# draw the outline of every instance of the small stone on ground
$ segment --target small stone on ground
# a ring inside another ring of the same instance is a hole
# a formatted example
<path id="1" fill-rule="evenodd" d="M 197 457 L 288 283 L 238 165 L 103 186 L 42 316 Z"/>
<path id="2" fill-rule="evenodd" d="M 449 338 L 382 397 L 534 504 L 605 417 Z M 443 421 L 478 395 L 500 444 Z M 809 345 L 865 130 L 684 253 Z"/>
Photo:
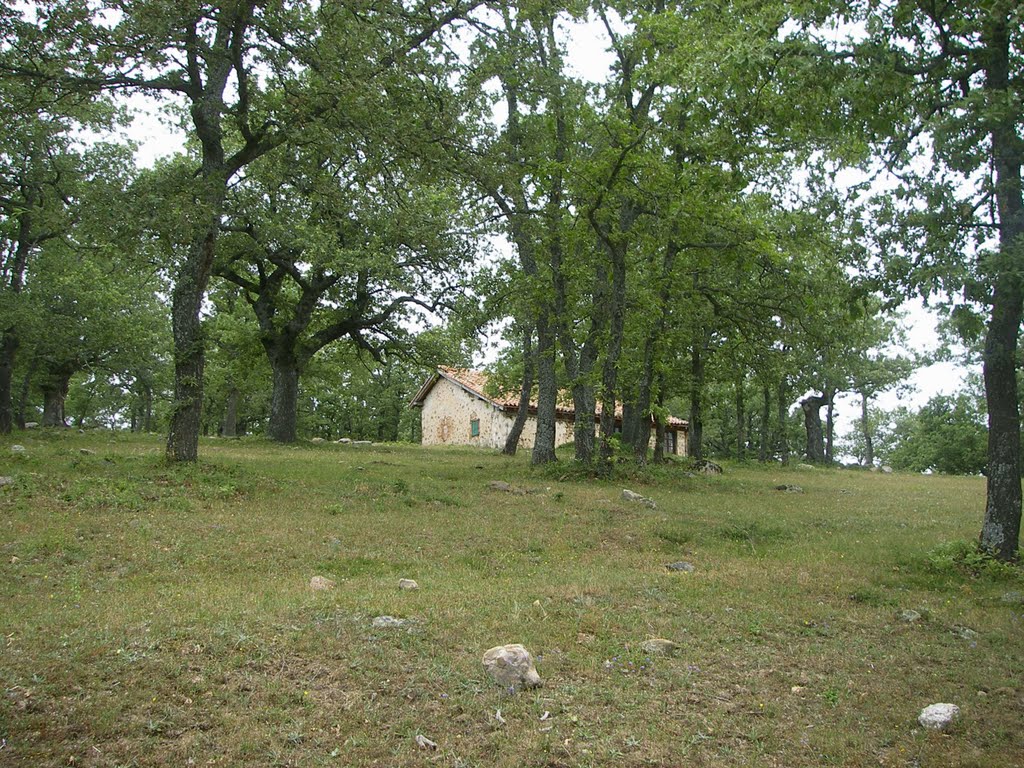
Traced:
<path id="1" fill-rule="evenodd" d="M 510 644 L 491 648 L 484 653 L 482 663 L 485 669 L 495 682 L 504 687 L 513 691 L 523 688 L 534 688 L 542 685 L 541 679 L 536 670 L 532 656 L 522 644 Z"/>
<path id="2" fill-rule="evenodd" d="M 623 489 L 622 494 L 622 498 L 627 501 L 640 504 L 651 509 L 656 509 L 656 503 L 652 500 L 645 497 L 640 494 L 628 489 Z"/>
<path id="3" fill-rule="evenodd" d="M 404 578 L 399 580 L 398 585 L 400 589 L 405 590 L 415 590 L 419 589 L 419 585 L 415 580 Z"/>
<path id="4" fill-rule="evenodd" d="M 956 625 L 951 628 L 951 633 L 960 638 L 967 641 L 975 641 L 978 637 L 978 633 L 974 630 L 964 626 Z"/>
<path id="5" fill-rule="evenodd" d="M 26 450 L 24 446 L 19 444 L 15 444 L 10 447 L 11 452 L 16 453 L 24 453 Z"/>
<path id="6" fill-rule="evenodd" d="M 897 614 L 898 619 L 907 623 L 913 623 L 921 619 L 921 614 L 915 610 L 909 609 L 904 609 Z"/>
<path id="7" fill-rule="evenodd" d="M 372 621 L 372 628 L 387 629 L 401 628 L 405 626 L 409 623 L 407 619 L 403 619 L 388 615 L 376 616 Z"/>
<path id="8" fill-rule="evenodd" d="M 665 566 L 668 570 L 678 572 L 695 572 L 695 566 L 691 563 L 684 561 L 673 562 Z"/>
<path id="9" fill-rule="evenodd" d="M 775 490 L 791 493 L 803 493 L 804 491 L 802 487 L 797 485 L 789 484 L 781 484 L 775 486 Z"/>
<path id="10" fill-rule="evenodd" d="M 416 744 L 423 749 L 436 750 L 438 747 L 437 743 L 426 737 L 420 734 L 415 737 Z"/>
<path id="11" fill-rule="evenodd" d="M 336 583 L 332 580 L 322 576 L 315 576 L 311 578 L 309 585 L 312 590 L 316 591 L 320 591 L 332 589 L 336 586 Z"/>
<path id="12" fill-rule="evenodd" d="M 526 495 L 526 491 L 520 488 L 513 486 L 507 482 L 498 480 L 499 481 L 492 481 L 487 485 L 491 490 L 519 495 Z"/>
<path id="13" fill-rule="evenodd" d="M 662 638 L 654 638 L 644 641 L 640 646 L 643 651 L 650 654 L 671 655 L 677 651 L 679 647 L 678 644 L 670 640 Z"/>
<path id="14" fill-rule="evenodd" d="M 946 703 L 937 703 L 923 709 L 918 718 L 919 724 L 928 729 L 943 732 L 949 729 L 960 717 L 960 710 L 957 705 Z"/>

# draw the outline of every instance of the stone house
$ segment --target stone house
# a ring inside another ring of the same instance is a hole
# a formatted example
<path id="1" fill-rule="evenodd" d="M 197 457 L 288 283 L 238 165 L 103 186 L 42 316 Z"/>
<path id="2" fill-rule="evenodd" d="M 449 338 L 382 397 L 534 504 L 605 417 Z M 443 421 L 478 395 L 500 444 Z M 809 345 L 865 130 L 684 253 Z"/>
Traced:
<path id="1" fill-rule="evenodd" d="M 422 445 L 468 445 L 500 450 L 504 445 L 513 424 L 518 408 L 518 393 L 506 393 L 496 396 L 487 393 L 487 373 L 441 366 L 423 385 L 410 403 L 410 407 L 421 408 Z M 686 455 L 687 422 L 670 416 L 666 421 L 665 454 Z M 573 442 L 574 412 L 571 401 L 560 402 L 556 412 L 556 445 Z M 519 441 L 520 448 L 532 449 L 536 433 L 536 402 L 530 402 L 530 414 Z M 621 412 L 616 410 L 617 427 L 621 429 Z M 652 429 L 652 449 L 656 437 Z"/>

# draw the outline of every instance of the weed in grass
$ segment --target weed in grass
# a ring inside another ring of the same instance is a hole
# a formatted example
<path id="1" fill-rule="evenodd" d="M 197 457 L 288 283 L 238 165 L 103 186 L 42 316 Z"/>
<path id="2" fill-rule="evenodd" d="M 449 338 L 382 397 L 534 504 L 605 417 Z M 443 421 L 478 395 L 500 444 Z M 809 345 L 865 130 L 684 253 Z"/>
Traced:
<path id="1" fill-rule="evenodd" d="M 891 598 L 888 594 L 874 587 L 859 587 L 850 594 L 849 599 L 855 603 L 873 607 L 889 607 L 894 606 L 898 603 Z"/>
<path id="2" fill-rule="evenodd" d="M 683 529 L 678 527 L 672 527 L 670 528 L 659 528 L 654 531 L 654 535 L 660 540 L 666 544 L 671 545 L 670 548 L 681 547 L 690 544 L 693 540 L 693 535 L 690 530 Z"/>
<path id="3" fill-rule="evenodd" d="M 932 573 L 939 575 L 949 575 L 954 574 L 996 582 L 1024 581 L 1024 571 L 1018 564 L 1001 562 L 979 548 L 976 542 L 956 541 L 937 547 L 926 554 L 924 560 L 926 568 Z"/>
<path id="4" fill-rule="evenodd" d="M 789 531 L 780 527 L 768 525 L 755 521 L 744 523 L 732 523 L 718 528 L 715 533 L 722 539 L 727 541 L 747 544 L 753 549 L 790 540 L 792 536 Z"/>

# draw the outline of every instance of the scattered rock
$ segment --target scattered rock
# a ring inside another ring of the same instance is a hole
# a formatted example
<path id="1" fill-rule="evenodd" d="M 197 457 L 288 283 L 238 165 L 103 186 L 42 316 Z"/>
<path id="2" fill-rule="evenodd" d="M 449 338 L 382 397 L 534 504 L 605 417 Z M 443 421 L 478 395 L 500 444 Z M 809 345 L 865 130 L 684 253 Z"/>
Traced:
<path id="1" fill-rule="evenodd" d="M 96 453 L 94 450 L 86 448 L 81 448 L 79 451 L 80 454 L 85 455 L 95 455 Z"/>
<path id="2" fill-rule="evenodd" d="M 910 609 L 905 609 L 897 612 L 897 618 L 901 621 L 908 623 L 912 623 L 916 622 L 922 618 L 921 614 L 917 611 Z"/>
<path id="3" fill-rule="evenodd" d="M 415 738 L 416 744 L 422 749 L 437 750 L 438 746 L 435 742 L 419 733 Z"/>
<path id="4" fill-rule="evenodd" d="M 373 442 L 368 440 L 357 440 L 352 442 L 353 445 L 362 446 L 368 446 L 373 445 Z"/>
<path id="5" fill-rule="evenodd" d="M 817 468 L 810 464 L 804 463 L 800 463 L 796 465 L 796 469 L 801 470 L 813 470 Z"/>
<path id="6" fill-rule="evenodd" d="M 656 509 L 656 503 L 651 499 L 645 497 L 629 489 L 623 489 L 622 494 L 622 498 L 627 501 L 640 504 L 641 505 L 651 509 Z"/>
<path id="7" fill-rule="evenodd" d="M 13 478 L 8 476 L 0 476 L 0 487 L 11 484 L 14 482 Z"/>
<path id="8" fill-rule="evenodd" d="M 696 463 L 695 468 L 698 472 L 707 475 L 722 475 L 724 470 L 722 466 L 708 460 L 702 460 Z"/>
<path id="9" fill-rule="evenodd" d="M 892 467 L 888 466 L 882 466 L 881 468 L 880 466 L 880 471 L 884 474 L 892 474 L 894 470 L 893 469 Z"/>
<path id="10" fill-rule="evenodd" d="M 688 471 L 684 473 L 684 477 L 688 479 L 693 479 L 697 477 L 695 473 Z"/>
<path id="11" fill-rule="evenodd" d="M 775 490 L 791 493 L 803 493 L 804 491 L 802 487 L 797 485 L 789 484 L 781 484 L 775 486 Z"/>
<path id="12" fill-rule="evenodd" d="M 519 495 L 526 495 L 525 491 L 514 486 L 504 481 L 496 480 L 498 481 L 492 481 L 487 485 L 491 490 Z"/>
<path id="13" fill-rule="evenodd" d="M 1005 593 L 1001 596 L 1000 601 L 1007 604 L 1018 605 L 1024 604 L 1024 592 L 1014 590 Z"/>
<path id="14" fill-rule="evenodd" d="M 351 438 L 340 438 L 337 442 L 340 444 L 348 444 L 352 443 L 352 442 Z"/>
<path id="15" fill-rule="evenodd" d="M 960 718 L 960 710 L 957 705 L 946 703 L 936 703 L 923 709 L 918 718 L 920 725 L 927 729 L 943 732 L 949 729 Z"/>
<path id="16" fill-rule="evenodd" d="M 12 453 L 24 453 L 26 450 L 24 446 L 19 444 L 13 444 L 10 449 Z"/>
<path id="17" fill-rule="evenodd" d="M 319 444 L 324 442 L 324 438 L 320 437 L 315 437 L 310 440 L 310 442 L 315 444 Z"/>
<path id="18" fill-rule="evenodd" d="M 664 567 L 670 571 L 679 572 L 695 572 L 695 567 L 693 564 L 686 561 L 680 561 L 668 564 Z"/>
<path id="19" fill-rule="evenodd" d="M 39 423 L 37 422 L 27 422 L 23 425 L 25 429 L 34 429 L 39 427 Z"/>
<path id="20" fill-rule="evenodd" d="M 411 579 L 401 578 L 398 583 L 399 588 L 403 590 L 418 590 L 419 586 L 417 582 Z"/>
<path id="21" fill-rule="evenodd" d="M 797 685 L 791 686 L 791 693 L 798 695 L 802 694 L 806 690 L 806 686 Z"/>
<path id="22" fill-rule="evenodd" d="M 318 575 L 311 578 L 309 585 L 312 590 L 317 591 L 321 591 L 333 589 L 336 586 L 336 582 L 328 578 Z"/>
<path id="23" fill-rule="evenodd" d="M 978 636 L 978 632 L 965 626 L 955 625 L 950 629 L 951 633 L 963 640 L 972 642 L 977 640 Z"/>
<path id="24" fill-rule="evenodd" d="M 378 629 L 395 629 L 404 627 L 409 623 L 409 619 L 403 619 L 388 615 L 376 616 L 372 621 L 371 626 Z"/>
<path id="25" fill-rule="evenodd" d="M 645 641 L 640 645 L 641 650 L 648 654 L 673 655 L 679 648 L 678 644 L 670 640 L 662 638 L 653 638 Z"/>
<path id="26" fill-rule="evenodd" d="M 491 648 L 484 653 L 482 663 L 485 669 L 495 682 L 504 687 L 512 690 L 537 687 L 543 685 L 541 679 L 535 668 L 534 662 L 530 654 L 522 644 L 510 644 Z"/>

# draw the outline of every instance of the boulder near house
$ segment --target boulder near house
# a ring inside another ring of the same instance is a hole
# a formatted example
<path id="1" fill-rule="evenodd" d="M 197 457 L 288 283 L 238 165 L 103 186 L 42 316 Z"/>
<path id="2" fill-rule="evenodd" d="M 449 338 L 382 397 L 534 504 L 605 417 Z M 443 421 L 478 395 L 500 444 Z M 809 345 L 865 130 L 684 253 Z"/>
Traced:
<path id="1" fill-rule="evenodd" d="M 423 385 L 409 405 L 422 409 L 422 445 L 469 445 L 492 449 L 503 449 L 518 409 L 518 393 L 506 393 L 496 396 L 487 394 L 487 374 L 474 370 L 440 367 Z M 688 422 L 670 416 L 666 421 L 665 454 L 685 455 Z M 556 412 L 556 445 L 573 442 L 574 412 L 570 404 L 560 403 Z M 536 402 L 530 402 L 528 419 L 521 436 L 519 446 L 524 449 L 532 448 L 536 433 Z M 617 428 L 621 428 L 621 412 L 616 413 Z M 652 429 L 651 447 L 656 438 Z"/>

